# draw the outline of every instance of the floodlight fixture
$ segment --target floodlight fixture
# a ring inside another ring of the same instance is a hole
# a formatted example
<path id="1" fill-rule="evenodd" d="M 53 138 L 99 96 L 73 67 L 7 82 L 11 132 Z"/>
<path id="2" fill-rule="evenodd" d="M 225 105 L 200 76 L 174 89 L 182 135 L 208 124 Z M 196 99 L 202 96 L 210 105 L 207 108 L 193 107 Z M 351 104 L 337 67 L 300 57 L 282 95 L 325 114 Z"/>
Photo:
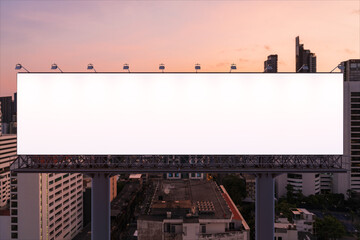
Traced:
<path id="1" fill-rule="evenodd" d="M 197 70 L 201 70 L 201 67 L 199 63 L 195 64 L 195 66 L 196 73 L 199 71 Z"/>
<path id="2" fill-rule="evenodd" d="M 230 69 L 230 73 L 232 70 L 236 70 L 237 69 L 236 64 L 232 63 L 234 64 L 231 64 Z"/>
<path id="3" fill-rule="evenodd" d="M 297 72 L 300 72 L 302 70 L 309 70 L 309 68 L 307 64 L 303 64 L 300 69 L 299 68 Z"/>
<path id="4" fill-rule="evenodd" d="M 160 69 L 163 73 L 165 69 L 165 66 L 162 62 L 159 66 L 159 71 Z"/>
<path id="5" fill-rule="evenodd" d="M 123 70 L 127 70 L 130 74 L 129 65 L 125 63 L 123 66 Z"/>
<path id="6" fill-rule="evenodd" d="M 16 63 L 15 70 L 17 70 L 24 69 L 25 71 L 29 73 L 29 72 L 25 67 L 18 63 L 17 65 Z"/>
<path id="7" fill-rule="evenodd" d="M 337 68 L 342 71 L 346 68 L 341 64 L 339 64 L 329 72 L 331 73 L 337 69 Z"/>
<path id="8" fill-rule="evenodd" d="M 62 74 L 63 72 L 60 68 L 56 63 L 55 63 L 51 65 L 51 69 L 54 70 L 58 69 Z"/>
<path id="9" fill-rule="evenodd" d="M 93 64 L 90 63 L 89 65 L 88 63 L 87 70 L 93 70 L 96 74 L 96 71 L 93 65 Z"/>
<path id="10" fill-rule="evenodd" d="M 267 72 L 273 70 L 272 66 L 269 64 L 268 64 L 264 70 L 264 72 Z"/>

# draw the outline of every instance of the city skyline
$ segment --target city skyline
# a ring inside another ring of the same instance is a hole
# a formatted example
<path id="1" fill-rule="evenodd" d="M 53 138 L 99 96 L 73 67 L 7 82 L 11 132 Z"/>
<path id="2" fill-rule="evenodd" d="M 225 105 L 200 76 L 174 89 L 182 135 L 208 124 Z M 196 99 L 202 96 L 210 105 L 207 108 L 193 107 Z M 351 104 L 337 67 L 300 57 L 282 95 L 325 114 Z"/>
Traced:
<path id="1" fill-rule="evenodd" d="M 63 1 L 47 2 L 39 1 L 23 2 L 2 1 L 0 11 L 0 96 L 12 95 L 16 90 L 16 77 L 15 64 L 21 63 L 31 71 L 48 72 L 55 61 L 63 71 L 86 71 L 87 63 L 93 63 L 97 71 L 122 71 L 123 63 L 129 63 L 131 71 L 158 71 L 159 63 L 164 63 L 167 71 L 194 71 L 194 63 L 201 63 L 201 71 L 228 72 L 232 63 L 237 65 L 237 72 L 263 72 L 263 60 L 267 55 L 275 54 L 279 55 L 278 72 L 295 72 L 295 37 L 300 36 L 301 42 L 318 57 L 317 72 L 329 72 L 339 63 L 348 59 L 359 58 L 360 26 L 360 6 L 358 1 L 290 1 L 285 3 L 281 1 L 198 2 L 115 2 L 81 1 L 71 2 Z"/>

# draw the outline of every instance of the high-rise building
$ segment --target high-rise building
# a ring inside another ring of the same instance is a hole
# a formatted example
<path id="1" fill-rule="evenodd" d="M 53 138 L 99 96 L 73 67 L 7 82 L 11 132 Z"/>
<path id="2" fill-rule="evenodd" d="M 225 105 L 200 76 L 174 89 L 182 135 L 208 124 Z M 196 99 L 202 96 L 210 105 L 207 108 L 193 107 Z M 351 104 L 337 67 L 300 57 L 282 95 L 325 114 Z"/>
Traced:
<path id="1" fill-rule="evenodd" d="M 0 137 L 2 134 L 2 114 L 1 105 L 1 101 L 0 103 Z"/>
<path id="2" fill-rule="evenodd" d="M 10 206 L 11 222 L 11 239 L 47 239 L 51 240 L 60 239 L 71 239 L 81 231 L 83 227 L 83 178 L 82 174 L 55 174 L 20 173 L 11 175 L 11 202 Z"/>
<path id="3" fill-rule="evenodd" d="M 296 38 L 296 72 L 311 73 L 315 73 L 316 71 L 316 55 L 309 50 L 305 49 L 303 44 L 300 44 L 300 40 L 298 35 Z"/>
<path id="4" fill-rule="evenodd" d="M 12 105 L 13 105 L 12 101 L 12 97 L 11 96 L 7 96 L 5 97 L 0 97 L 1 106 L 2 116 L 2 122 L 5 123 L 10 123 L 12 120 L 12 112 L 13 114 Z"/>
<path id="5" fill-rule="evenodd" d="M 16 116 L 17 112 L 17 92 L 15 92 L 14 95 L 13 110 L 13 114 L 15 114 Z"/>
<path id="6" fill-rule="evenodd" d="M 16 135 L 4 135 L 0 136 L 0 207 L 4 206 L 9 202 L 10 198 L 10 166 L 12 162 L 16 159 L 17 149 L 17 139 Z"/>
<path id="7" fill-rule="evenodd" d="M 344 68 L 341 70 L 343 73 L 344 81 L 360 81 L 360 59 L 349 59 L 351 60 L 343 61 L 340 65 Z"/>
<path id="8" fill-rule="evenodd" d="M 343 159 L 345 165 L 348 169 L 348 173 L 339 173 L 333 174 L 333 188 L 335 193 L 342 193 L 346 195 L 347 191 L 350 189 L 360 194 L 360 59 L 353 59 L 340 63 L 344 68 L 342 71 L 344 75 L 344 156 L 348 156 Z"/>
<path id="9" fill-rule="evenodd" d="M 276 195 L 277 197 L 281 197 L 285 196 L 287 192 L 286 187 L 288 184 L 292 186 L 295 193 L 296 192 L 300 192 L 304 195 L 306 196 L 319 194 L 321 189 L 320 186 L 320 174 L 318 173 L 305 173 L 301 174 L 295 173 L 290 173 L 286 174 L 282 174 L 278 176 L 275 178 L 276 188 Z"/>
<path id="10" fill-rule="evenodd" d="M 264 72 L 271 73 L 277 73 L 278 71 L 278 55 L 274 54 L 276 55 L 270 55 L 268 56 L 266 61 L 264 61 Z"/>

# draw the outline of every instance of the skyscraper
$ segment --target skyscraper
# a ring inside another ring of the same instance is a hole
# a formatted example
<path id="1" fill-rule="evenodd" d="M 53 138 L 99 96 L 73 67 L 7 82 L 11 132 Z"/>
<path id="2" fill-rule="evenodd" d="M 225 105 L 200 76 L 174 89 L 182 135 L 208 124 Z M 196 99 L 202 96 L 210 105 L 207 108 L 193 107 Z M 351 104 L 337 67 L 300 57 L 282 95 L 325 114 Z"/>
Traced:
<path id="1" fill-rule="evenodd" d="M 344 68 L 340 71 L 342 71 L 344 77 L 344 81 L 360 81 L 360 59 L 349 59 L 351 60 L 343 61 L 340 65 Z"/>
<path id="2" fill-rule="evenodd" d="M 316 71 L 316 55 L 309 50 L 308 49 L 304 49 L 304 45 L 302 44 L 300 44 L 299 36 L 297 36 L 296 39 L 296 72 L 311 73 L 315 73 Z"/>
<path id="3" fill-rule="evenodd" d="M 72 239 L 83 229 L 83 178 L 82 174 L 66 174 L 62 173 L 56 174 L 38 173 L 19 173 L 11 175 L 11 212 L 11 239 Z"/>
<path id="4" fill-rule="evenodd" d="M 350 189 L 360 194 L 360 59 L 351 59 L 340 63 L 345 68 L 341 71 L 344 73 L 344 156 L 349 156 L 342 161 L 345 161 L 349 171 L 347 173 L 339 174 L 334 174 L 333 180 L 334 190 L 335 193 L 341 193 L 346 194 L 348 189 Z"/>
<path id="5" fill-rule="evenodd" d="M 12 98 L 11 96 L 8 96 L 4 97 L 0 97 L 1 106 L 2 116 L 2 122 L 5 123 L 10 123 L 12 120 Z"/>
<path id="6" fill-rule="evenodd" d="M 6 134 L 7 135 L 0 135 L 0 207 L 1 207 L 5 206 L 8 202 L 10 198 L 10 166 L 12 162 L 16 159 L 17 149 L 17 138 L 15 134 L 10 135 Z"/>
<path id="7" fill-rule="evenodd" d="M 0 103 L 0 137 L 2 134 L 2 114 L 1 105 L 1 101 Z"/>
<path id="8" fill-rule="evenodd" d="M 268 56 L 266 61 L 264 61 L 264 72 L 270 73 L 274 73 L 278 72 L 277 64 L 278 62 L 278 55 L 276 54 L 272 55 L 270 55 Z"/>

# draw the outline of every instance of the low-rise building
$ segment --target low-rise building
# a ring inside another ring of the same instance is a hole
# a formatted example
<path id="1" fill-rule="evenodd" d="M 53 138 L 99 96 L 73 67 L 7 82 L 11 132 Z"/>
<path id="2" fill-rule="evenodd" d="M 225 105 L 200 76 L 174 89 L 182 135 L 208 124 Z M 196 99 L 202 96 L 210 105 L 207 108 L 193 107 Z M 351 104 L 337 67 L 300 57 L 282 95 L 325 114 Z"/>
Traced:
<path id="1" fill-rule="evenodd" d="M 153 239 L 151 240 L 181 239 L 185 240 L 202 239 L 233 240 L 237 239 L 248 240 L 250 236 L 250 230 L 245 220 L 240 213 L 223 186 L 218 186 L 215 182 L 202 180 L 198 181 L 190 180 L 165 180 L 161 181 L 155 191 L 150 204 L 150 208 L 147 215 L 143 215 L 138 218 L 138 240 Z"/>
<path id="2" fill-rule="evenodd" d="M 293 221 L 296 225 L 298 231 L 301 232 L 308 232 L 312 234 L 314 233 L 313 227 L 315 220 L 315 214 L 310 212 L 306 209 L 302 208 L 298 208 L 296 209 L 292 209 Z"/>
<path id="3" fill-rule="evenodd" d="M 297 240 L 298 238 L 298 230 L 296 229 L 296 225 L 288 222 L 275 222 L 274 227 L 274 240 Z"/>

